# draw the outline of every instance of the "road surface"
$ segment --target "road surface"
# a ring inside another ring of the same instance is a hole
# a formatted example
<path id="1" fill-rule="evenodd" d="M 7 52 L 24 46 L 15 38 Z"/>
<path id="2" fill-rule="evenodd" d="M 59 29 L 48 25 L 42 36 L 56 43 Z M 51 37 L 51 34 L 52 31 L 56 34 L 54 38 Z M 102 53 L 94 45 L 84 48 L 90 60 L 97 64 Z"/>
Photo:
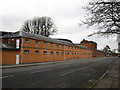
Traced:
<path id="1" fill-rule="evenodd" d="M 117 57 L 101 57 L 97 58 L 85 59 L 73 60 L 69 60 L 58 62 L 57 62 L 46 64 L 34 66 L 24 67 L 15 68 L 11 68 L 3 69 L 2 72 L 2 77 L 0 77 L 1 80 L 2 78 L 2 88 L 87 88 L 91 85 L 105 73 L 108 69 L 110 64 L 116 60 L 117 60 Z"/>

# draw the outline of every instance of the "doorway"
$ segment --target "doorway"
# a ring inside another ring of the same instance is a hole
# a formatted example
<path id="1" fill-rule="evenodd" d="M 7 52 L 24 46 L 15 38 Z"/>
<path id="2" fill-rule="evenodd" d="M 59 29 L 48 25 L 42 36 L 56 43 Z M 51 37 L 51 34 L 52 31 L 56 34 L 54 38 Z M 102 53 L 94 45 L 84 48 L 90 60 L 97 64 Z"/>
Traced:
<path id="1" fill-rule="evenodd" d="M 20 62 L 20 55 L 18 53 L 16 56 L 16 64 L 19 64 Z"/>

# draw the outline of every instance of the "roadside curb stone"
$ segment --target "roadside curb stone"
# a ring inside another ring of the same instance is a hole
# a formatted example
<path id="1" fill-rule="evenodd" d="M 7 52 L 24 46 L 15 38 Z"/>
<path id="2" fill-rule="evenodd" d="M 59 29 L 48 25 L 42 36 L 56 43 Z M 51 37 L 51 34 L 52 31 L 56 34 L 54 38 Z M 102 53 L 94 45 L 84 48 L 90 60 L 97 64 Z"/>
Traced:
<path id="1" fill-rule="evenodd" d="M 119 82 L 118 80 L 119 76 L 118 78 L 119 74 L 118 76 L 119 73 L 118 72 L 120 71 L 120 67 L 119 69 L 118 67 L 120 63 L 120 61 L 118 60 L 117 60 L 110 65 L 110 69 L 106 75 L 96 84 L 91 88 L 119 88 L 118 84 Z"/>

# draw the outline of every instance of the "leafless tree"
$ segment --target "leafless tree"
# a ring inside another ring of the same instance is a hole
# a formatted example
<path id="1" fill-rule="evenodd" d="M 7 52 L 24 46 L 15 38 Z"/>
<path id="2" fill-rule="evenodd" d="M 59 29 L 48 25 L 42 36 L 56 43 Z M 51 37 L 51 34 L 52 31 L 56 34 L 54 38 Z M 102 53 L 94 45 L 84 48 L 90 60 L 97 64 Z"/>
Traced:
<path id="1" fill-rule="evenodd" d="M 52 35 L 57 32 L 57 30 L 55 25 L 53 21 L 50 17 L 34 17 L 33 19 L 25 21 L 25 22 L 21 30 L 27 32 L 31 33 L 36 34 L 42 35 L 48 37 L 51 35 Z"/>
<path id="2" fill-rule="evenodd" d="M 111 1 L 107 2 L 103 1 L 105 0 L 98 0 L 100 1 L 91 2 L 88 4 L 89 5 L 85 7 L 85 9 L 88 13 L 86 17 L 86 20 L 81 22 L 84 24 L 87 24 L 88 28 L 89 27 L 93 25 L 97 25 L 98 26 L 98 30 L 97 32 L 90 35 L 90 36 L 96 34 L 110 35 L 111 34 L 120 34 L 120 2 L 117 1 L 119 0 L 114 0 L 114 2 L 109 2 Z"/>
<path id="3" fill-rule="evenodd" d="M 107 35 L 107 36 L 115 34 L 120 35 L 120 0 L 94 0 L 94 2 L 89 2 L 89 4 L 85 7 L 84 8 L 88 13 L 85 18 L 85 21 L 82 21 L 82 23 L 80 23 L 80 25 L 85 24 L 89 27 L 94 25 L 98 27 L 98 30 L 95 32 L 87 36 L 92 36 L 96 34 L 103 35 L 103 36 Z"/>

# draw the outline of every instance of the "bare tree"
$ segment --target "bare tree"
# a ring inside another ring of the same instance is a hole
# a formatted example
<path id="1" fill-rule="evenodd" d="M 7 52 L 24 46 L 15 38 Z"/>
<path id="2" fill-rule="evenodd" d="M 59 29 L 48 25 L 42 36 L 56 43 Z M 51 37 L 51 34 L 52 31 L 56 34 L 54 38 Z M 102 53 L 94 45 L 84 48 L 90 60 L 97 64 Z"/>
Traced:
<path id="1" fill-rule="evenodd" d="M 103 51 L 104 51 L 106 56 L 108 56 L 112 53 L 111 49 L 109 45 L 106 45 L 106 47 L 104 47 Z"/>
<path id="2" fill-rule="evenodd" d="M 103 35 L 103 36 L 107 35 L 107 36 L 115 34 L 120 35 L 120 0 L 95 0 L 94 2 L 90 2 L 84 9 L 88 12 L 87 16 L 85 17 L 85 21 L 81 21 L 83 22 L 79 25 L 84 24 L 85 24 L 89 27 L 95 25 L 98 27 L 98 30 L 95 32 L 87 36 L 92 36 L 96 34 Z"/>
<path id="3" fill-rule="evenodd" d="M 89 27 L 93 25 L 97 25 L 98 27 L 98 31 L 90 35 L 90 36 L 96 34 L 110 35 L 111 34 L 120 34 L 120 2 L 117 1 L 119 0 L 114 0 L 114 2 L 109 2 L 111 1 L 107 2 L 103 1 L 105 0 L 100 0 L 95 2 L 91 2 L 88 4 L 89 5 L 85 7 L 85 9 L 88 13 L 86 17 L 86 20 L 81 22 L 83 23 L 81 24 L 87 24 L 88 28 Z"/>
<path id="4" fill-rule="evenodd" d="M 25 22 L 22 28 L 22 31 L 29 32 L 30 33 L 42 35 L 48 37 L 51 35 L 52 35 L 57 32 L 57 30 L 55 25 L 50 17 L 34 17 L 33 19 L 25 21 Z"/>

